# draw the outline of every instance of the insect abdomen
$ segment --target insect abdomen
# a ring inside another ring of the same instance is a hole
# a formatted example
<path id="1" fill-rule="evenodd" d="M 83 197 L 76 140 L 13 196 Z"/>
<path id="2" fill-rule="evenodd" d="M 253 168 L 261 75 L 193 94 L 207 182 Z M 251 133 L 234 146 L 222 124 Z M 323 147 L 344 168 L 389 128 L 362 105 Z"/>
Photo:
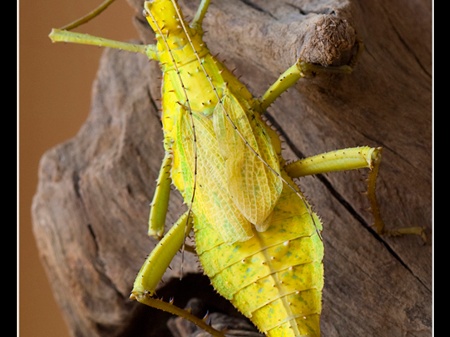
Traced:
<path id="1" fill-rule="evenodd" d="M 321 229 L 320 221 L 316 216 L 312 218 L 303 201 L 289 188 L 285 186 L 279 201 L 273 212 L 270 227 L 264 232 L 254 231 L 254 236 L 247 241 L 230 244 L 223 241 L 213 227 L 201 221 L 201 216 L 197 218 L 195 226 L 197 251 L 206 275 L 210 278 L 215 289 L 245 315 L 267 336 L 304 336 L 315 337 L 320 336 L 319 320 L 321 309 L 321 294 L 323 286 L 323 244 L 318 234 Z"/>

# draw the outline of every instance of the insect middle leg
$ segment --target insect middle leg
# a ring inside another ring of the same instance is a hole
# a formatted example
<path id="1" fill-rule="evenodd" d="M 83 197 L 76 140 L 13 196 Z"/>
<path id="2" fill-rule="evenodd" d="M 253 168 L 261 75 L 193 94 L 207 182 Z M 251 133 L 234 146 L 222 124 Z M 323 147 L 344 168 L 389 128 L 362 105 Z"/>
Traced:
<path id="1" fill-rule="evenodd" d="M 419 235 L 426 243 L 426 238 L 424 228 L 420 227 L 414 227 L 402 228 L 394 230 L 386 230 L 385 225 L 382 219 L 376 195 L 376 181 L 379 169 L 381 158 L 381 148 L 361 147 L 356 147 L 333 151 L 301 159 L 285 166 L 286 173 L 292 178 L 298 178 L 304 176 L 332 172 L 364 168 L 369 169 L 368 184 L 368 190 L 367 192 L 374 218 L 374 226 L 378 234 L 384 234 L 394 236 L 398 235 L 411 234 Z"/>
<path id="2" fill-rule="evenodd" d="M 151 205 L 149 220 L 149 226 L 148 235 L 161 239 L 164 233 L 164 228 L 169 201 L 170 193 L 170 188 L 172 180 L 170 175 L 170 171 L 172 166 L 172 155 L 168 152 L 166 152 L 161 166 L 153 199 Z"/>

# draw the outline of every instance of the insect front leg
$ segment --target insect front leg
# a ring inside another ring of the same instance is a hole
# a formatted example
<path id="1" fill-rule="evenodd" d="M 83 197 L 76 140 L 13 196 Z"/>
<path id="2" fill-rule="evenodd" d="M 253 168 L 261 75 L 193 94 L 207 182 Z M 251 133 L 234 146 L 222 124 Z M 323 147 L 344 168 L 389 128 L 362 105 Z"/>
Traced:
<path id="1" fill-rule="evenodd" d="M 49 36 L 52 42 L 64 42 L 104 47 L 124 50 L 132 52 L 145 54 L 150 59 L 159 61 L 159 56 L 156 45 L 142 45 L 123 42 L 103 38 L 82 33 L 72 32 L 71 30 L 80 26 L 97 16 L 107 8 L 114 0 L 105 0 L 102 4 L 88 14 L 77 20 L 58 29 L 52 29 Z"/>
<path id="2" fill-rule="evenodd" d="M 360 147 L 350 148 L 333 151 L 302 159 L 286 165 L 285 169 L 288 175 L 292 178 L 298 178 L 304 176 L 332 172 L 366 168 L 370 170 L 368 178 L 368 190 L 367 192 L 374 218 L 374 223 L 377 233 L 395 236 L 396 235 L 412 234 L 419 235 L 426 243 L 426 235 L 423 227 L 411 227 L 392 230 L 386 230 L 385 225 L 382 219 L 376 196 L 376 180 L 378 173 L 381 160 L 381 148 Z"/>
<path id="3" fill-rule="evenodd" d="M 206 13 L 210 3 L 210 0 L 202 0 L 194 17 L 191 23 L 191 27 L 197 29 L 201 29 L 202 25 L 203 19 Z"/>

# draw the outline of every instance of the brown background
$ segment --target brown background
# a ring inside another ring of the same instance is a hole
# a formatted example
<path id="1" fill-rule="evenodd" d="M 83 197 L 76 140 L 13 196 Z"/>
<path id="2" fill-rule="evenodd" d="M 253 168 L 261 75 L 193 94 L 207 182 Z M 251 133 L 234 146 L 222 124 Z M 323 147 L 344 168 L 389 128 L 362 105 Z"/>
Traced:
<path id="1" fill-rule="evenodd" d="M 19 320 L 20 336 L 47 337 L 57 336 L 61 337 L 70 336 L 52 294 L 44 271 L 40 263 L 32 231 L 31 220 L 31 201 L 36 190 L 39 159 L 46 150 L 74 136 L 86 118 L 89 110 L 92 82 L 94 78 L 102 50 L 94 47 L 63 44 L 52 44 L 47 36 L 52 28 L 64 25 L 92 10 L 101 1 L 83 0 L 72 1 L 40 0 L 21 0 L 19 4 L 19 82 L 19 133 L 20 183 L 19 226 Z M 133 11 L 124 0 L 119 0 L 97 19 L 78 30 L 123 41 L 137 36 L 131 21 Z"/>

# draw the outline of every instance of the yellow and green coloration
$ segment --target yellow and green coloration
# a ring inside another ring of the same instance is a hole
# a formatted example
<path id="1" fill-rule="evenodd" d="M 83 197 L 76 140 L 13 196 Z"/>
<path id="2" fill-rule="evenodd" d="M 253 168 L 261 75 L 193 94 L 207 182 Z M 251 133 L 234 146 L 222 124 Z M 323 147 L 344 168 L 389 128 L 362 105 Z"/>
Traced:
<path id="1" fill-rule="evenodd" d="M 286 71 L 266 92 L 261 98 L 254 98 L 244 85 L 222 64 L 212 56 L 203 40 L 202 22 L 209 4 L 209 0 L 202 0 L 195 16 L 190 24 L 184 19 L 176 0 L 154 0 L 144 2 L 144 13 L 156 36 L 156 44 L 147 46 L 124 43 L 67 31 L 78 24 L 58 30 L 54 29 L 50 35 L 52 40 L 105 46 L 143 53 L 160 63 L 163 75 L 162 98 L 162 117 L 165 152 L 150 213 L 149 234 L 162 238 L 142 267 L 135 281 L 131 297 L 141 302 L 182 316 L 193 321 L 216 336 L 223 335 L 188 313 L 169 304 L 152 298 L 158 283 L 175 254 L 183 246 L 185 238 L 193 228 L 195 235 L 196 251 L 205 273 L 216 290 L 254 323 L 266 336 L 320 336 L 321 297 L 323 285 L 323 244 L 321 236 L 322 224 L 292 179 L 307 175 L 350 169 L 369 168 L 369 198 L 375 217 L 375 226 L 379 233 L 384 231 L 375 196 L 375 183 L 380 157 L 380 148 L 361 147 L 335 151 L 299 160 L 287 165 L 281 154 L 281 145 L 277 133 L 261 119 L 266 108 L 282 93 L 304 76 L 324 69 L 299 61 Z M 167 234 L 163 235 L 170 190 L 172 182 L 181 193 L 188 208 Z M 420 229 L 414 228 L 404 230 L 419 234 Z M 350 67 L 340 67 L 338 71 L 347 72 Z"/>

